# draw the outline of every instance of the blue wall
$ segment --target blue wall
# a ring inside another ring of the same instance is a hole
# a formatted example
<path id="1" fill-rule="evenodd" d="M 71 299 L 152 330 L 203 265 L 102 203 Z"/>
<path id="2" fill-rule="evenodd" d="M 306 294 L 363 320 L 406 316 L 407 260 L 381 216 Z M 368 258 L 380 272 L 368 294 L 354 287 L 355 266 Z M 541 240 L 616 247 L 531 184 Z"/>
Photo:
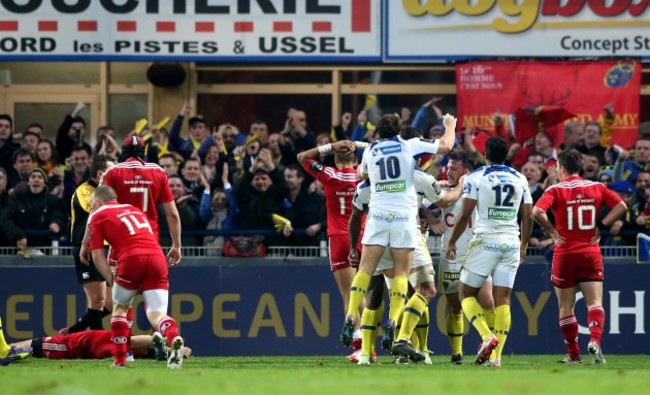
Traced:
<path id="1" fill-rule="evenodd" d="M 338 341 L 343 315 L 340 298 L 327 265 L 294 265 L 278 264 L 260 266 L 248 265 L 226 266 L 180 266 L 171 270 L 171 289 L 170 312 L 181 324 L 181 332 L 197 355 L 286 355 L 345 354 Z M 85 309 L 85 297 L 75 279 L 74 269 L 70 267 L 0 267 L 0 311 L 4 324 L 5 334 L 11 341 L 49 334 L 73 322 Z M 565 353 L 557 323 L 557 304 L 549 280 L 548 266 L 541 264 L 527 264 L 520 267 L 513 298 L 513 321 L 505 352 L 518 354 Z M 607 313 L 606 332 L 603 345 L 605 353 L 650 353 L 650 337 L 647 333 L 649 311 L 646 302 L 650 265 L 607 264 L 604 305 Z M 444 300 L 437 296 L 431 303 L 432 318 L 429 347 L 439 354 L 449 354 L 449 345 L 445 335 Z M 148 328 L 142 305 L 138 305 L 135 333 L 145 332 Z M 473 353 L 479 340 L 473 328 L 465 340 L 465 353 Z M 578 320 L 583 326 L 581 332 L 587 333 L 584 302 L 578 302 Z M 589 335 L 581 335 L 580 342 L 585 347 Z"/>

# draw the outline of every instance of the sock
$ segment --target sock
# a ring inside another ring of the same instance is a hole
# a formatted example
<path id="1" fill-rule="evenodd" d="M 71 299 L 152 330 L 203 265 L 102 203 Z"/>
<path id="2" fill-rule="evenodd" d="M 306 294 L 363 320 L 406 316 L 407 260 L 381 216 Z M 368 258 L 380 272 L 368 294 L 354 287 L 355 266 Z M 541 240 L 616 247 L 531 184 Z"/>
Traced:
<path id="1" fill-rule="evenodd" d="M 375 328 L 372 335 L 372 352 L 374 353 L 376 349 L 376 340 L 379 328 L 381 327 L 381 323 L 383 319 L 384 311 L 384 304 L 382 303 L 378 309 L 374 311 L 373 317 L 374 317 Z"/>
<path id="2" fill-rule="evenodd" d="M 88 309 L 88 311 L 86 314 L 88 317 L 88 321 L 90 330 L 102 330 L 103 326 L 102 322 L 103 312 L 100 310 Z"/>
<path id="3" fill-rule="evenodd" d="M 372 310 L 364 308 L 361 318 L 361 333 L 362 339 L 361 348 L 363 356 L 371 356 L 376 337 L 377 322 L 376 317 L 376 310 Z"/>
<path id="4" fill-rule="evenodd" d="M 92 309 L 88 309 L 86 313 L 73 325 L 68 328 L 68 333 L 75 333 L 80 332 L 86 330 L 89 326 L 89 313 Z"/>
<path id="5" fill-rule="evenodd" d="M 111 311 L 106 308 L 105 306 L 102 311 L 102 318 L 107 316 L 110 315 L 111 315 Z"/>
<path id="6" fill-rule="evenodd" d="M 420 320 L 417 324 L 415 330 L 418 338 L 419 344 L 419 349 L 422 351 L 428 351 L 428 342 L 429 320 L 429 310 L 427 305 L 424 311 Z"/>
<path id="7" fill-rule="evenodd" d="M 449 313 L 447 316 L 447 333 L 449 340 L 451 348 L 451 355 L 463 355 L 462 344 L 464 330 L 464 319 L 462 314 L 453 314 Z"/>
<path id="8" fill-rule="evenodd" d="M 116 316 L 111 319 L 111 327 L 113 346 L 113 352 L 115 359 L 115 364 L 125 364 L 126 362 L 127 344 L 130 342 L 129 337 L 129 327 L 125 317 Z"/>
<path id="9" fill-rule="evenodd" d="M 126 319 L 128 326 L 128 335 L 127 350 L 126 352 L 130 354 L 132 353 L 130 341 L 132 332 L 133 320 L 133 311 L 132 306 L 129 306 L 126 313 Z"/>
<path id="10" fill-rule="evenodd" d="M 172 345 L 173 341 L 175 337 L 179 336 L 179 333 L 177 325 L 173 318 L 167 316 L 163 318 L 158 322 L 158 331 L 166 338 L 169 345 Z"/>
<path id="11" fill-rule="evenodd" d="M 579 332 L 577 320 L 575 315 L 571 315 L 559 319 L 559 323 L 562 336 L 567 347 L 568 352 L 570 359 L 576 359 L 580 357 L 580 353 L 578 341 L 578 334 Z"/>
<path id="12" fill-rule="evenodd" d="M 589 324 L 590 337 L 590 341 L 594 341 L 600 346 L 602 337 L 605 320 L 605 312 L 602 306 L 592 306 L 588 311 L 587 319 Z"/>
<path id="13" fill-rule="evenodd" d="M 390 294 L 389 319 L 397 323 L 400 315 L 403 311 L 408 288 L 408 279 L 406 275 L 394 276 L 392 288 Z"/>
<path id="14" fill-rule="evenodd" d="M 495 324 L 495 309 L 484 309 L 485 317 L 486 322 L 490 330 L 494 330 Z"/>
<path id="15" fill-rule="evenodd" d="M 10 350 L 10 346 L 7 343 L 4 337 L 2 321 L 1 316 L 0 318 L 0 358 L 3 358 L 7 356 Z"/>
<path id="16" fill-rule="evenodd" d="M 485 319 L 485 314 L 482 308 L 475 297 L 466 297 L 461 302 L 462 308 L 465 315 L 478 332 L 482 339 L 482 340 L 486 340 L 492 334 Z"/>
<path id="17" fill-rule="evenodd" d="M 502 352 L 510 329 L 511 323 L 511 311 L 509 305 L 503 305 L 496 307 L 495 312 L 494 333 L 499 340 L 499 344 L 493 352 L 489 360 L 501 360 Z"/>
<path id="18" fill-rule="evenodd" d="M 350 299 L 346 316 L 356 317 L 358 313 L 360 305 L 364 297 L 367 292 L 371 277 L 367 273 L 359 271 L 355 276 L 352 283 L 350 293 Z"/>
<path id="19" fill-rule="evenodd" d="M 425 298 L 418 293 L 414 293 L 412 297 L 409 300 L 404 309 L 401 328 L 397 337 L 398 340 L 403 339 L 410 339 L 417 324 L 420 320 L 424 311 L 427 307 L 427 302 Z"/>

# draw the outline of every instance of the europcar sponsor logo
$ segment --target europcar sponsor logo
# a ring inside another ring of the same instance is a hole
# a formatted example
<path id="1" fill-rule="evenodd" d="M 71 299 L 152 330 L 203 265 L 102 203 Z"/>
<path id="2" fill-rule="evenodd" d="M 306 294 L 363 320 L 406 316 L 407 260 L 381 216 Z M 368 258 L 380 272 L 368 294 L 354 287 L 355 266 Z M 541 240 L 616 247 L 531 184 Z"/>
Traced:
<path id="1" fill-rule="evenodd" d="M 512 220 L 516 217 L 517 211 L 513 208 L 499 208 L 490 207 L 488 210 L 488 219 L 495 220 Z"/>
<path id="2" fill-rule="evenodd" d="M 381 182 L 376 184 L 375 189 L 376 192 L 386 192 L 390 193 L 397 192 L 402 192 L 406 191 L 406 183 L 403 179 L 399 181 Z"/>

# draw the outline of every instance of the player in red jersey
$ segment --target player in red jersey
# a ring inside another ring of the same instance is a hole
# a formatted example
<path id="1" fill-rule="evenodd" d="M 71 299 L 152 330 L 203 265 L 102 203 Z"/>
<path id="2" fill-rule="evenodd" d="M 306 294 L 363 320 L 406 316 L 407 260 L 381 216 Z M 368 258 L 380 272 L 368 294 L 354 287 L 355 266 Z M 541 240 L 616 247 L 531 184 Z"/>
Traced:
<path id="1" fill-rule="evenodd" d="M 597 221 L 600 216 L 601 205 L 611 209 L 600 222 L 604 227 L 608 228 L 627 211 L 627 207 L 620 197 L 603 184 L 582 179 L 578 174 L 582 165 L 582 156 L 578 151 L 571 149 L 560 154 L 556 165 L 560 183 L 549 187 L 533 208 L 533 217 L 551 236 L 555 245 L 551 275 L 559 305 L 559 324 L 569 355 L 559 362 L 568 363 L 582 363 L 578 342 L 578 325 L 574 312 L 576 300 L 576 287 L 579 286 L 584 296 L 587 308 L 590 334 L 588 349 L 593 358 L 594 363 L 605 363 L 601 347 L 601 340 L 605 318 L 605 312 L 602 306 L 603 282 L 603 261 L 598 243 L 600 239 Z M 555 227 L 548 221 L 547 211 L 552 209 L 555 220 Z"/>
<path id="2" fill-rule="evenodd" d="M 358 180 L 355 165 L 357 161 L 355 153 L 356 146 L 354 142 L 347 140 L 342 140 L 332 144 L 328 144 L 299 153 L 297 158 L 302 167 L 311 175 L 323 184 L 326 198 L 327 224 L 327 233 L 329 240 L 329 253 L 331 269 L 342 298 L 344 311 L 346 311 L 349 303 L 350 289 L 356 270 L 351 266 L 348 256 L 351 249 L 348 234 L 348 224 L 352 209 L 352 201 Z M 334 153 L 336 168 L 325 166 L 315 160 L 325 154 Z M 355 351 L 361 347 L 360 332 L 353 347 Z"/>
<path id="3" fill-rule="evenodd" d="M 147 316 L 152 326 L 166 338 L 171 348 L 167 366 L 171 368 L 180 368 L 182 360 L 183 339 L 180 335 L 175 321 L 167 315 L 168 299 L 168 272 L 167 261 L 154 235 L 152 227 L 144 213 L 133 205 L 117 203 L 117 194 L 110 186 L 104 185 L 99 187 L 93 192 L 92 211 L 88 219 L 90 238 L 90 248 L 95 265 L 109 285 L 113 285 L 113 294 L 114 306 L 111 323 L 115 356 L 114 366 L 125 366 L 129 328 L 126 317 L 126 312 L 136 294 L 141 292 L 145 298 Z M 119 263 L 114 281 L 104 251 L 104 239 L 110 244 Z M 169 264 L 176 264 L 170 260 Z"/>
<path id="4" fill-rule="evenodd" d="M 133 135 L 126 138 L 123 144 L 122 153 L 126 160 L 111 167 L 105 172 L 100 181 L 100 185 L 108 185 L 116 191 L 119 203 L 130 204 L 142 210 L 147 216 L 157 240 L 159 240 L 158 217 L 157 206 L 161 204 L 165 213 L 172 241 L 172 247 L 168 254 L 169 261 L 175 264 L 181 260 L 181 227 L 180 218 L 168 182 L 168 178 L 164 170 L 157 164 L 145 162 L 142 158 L 144 157 L 144 143 L 140 137 Z"/>

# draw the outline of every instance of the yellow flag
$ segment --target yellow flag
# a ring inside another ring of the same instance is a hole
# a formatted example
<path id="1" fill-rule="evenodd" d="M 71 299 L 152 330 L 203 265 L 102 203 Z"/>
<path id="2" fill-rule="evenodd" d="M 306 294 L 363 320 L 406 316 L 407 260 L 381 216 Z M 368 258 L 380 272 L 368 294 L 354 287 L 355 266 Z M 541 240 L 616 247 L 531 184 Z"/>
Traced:
<path id="1" fill-rule="evenodd" d="M 135 125 L 135 133 L 139 135 L 144 129 L 147 125 L 148 123 L 147 119 L 143 118 L 143 119 L 138 120 Z"/>

